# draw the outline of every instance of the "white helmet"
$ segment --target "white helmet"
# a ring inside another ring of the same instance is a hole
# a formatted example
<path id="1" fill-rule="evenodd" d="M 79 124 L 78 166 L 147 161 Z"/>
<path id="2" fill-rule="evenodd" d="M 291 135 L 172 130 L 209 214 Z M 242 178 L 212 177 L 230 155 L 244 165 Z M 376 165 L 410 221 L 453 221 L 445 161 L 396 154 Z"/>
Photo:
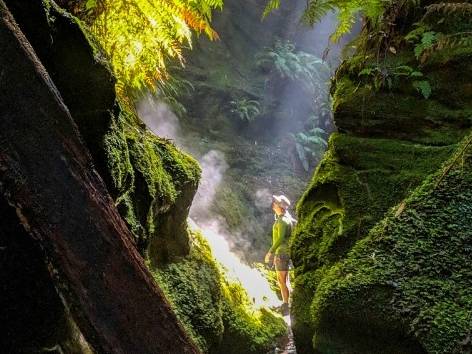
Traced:
<path id="1" fill-rule="evenodd" d="M 284 209 L 288 209 L 289 208 L 291 204 L 289 200 L 286 196 L 282 195 L 273 195 L 271 200 Z"/>

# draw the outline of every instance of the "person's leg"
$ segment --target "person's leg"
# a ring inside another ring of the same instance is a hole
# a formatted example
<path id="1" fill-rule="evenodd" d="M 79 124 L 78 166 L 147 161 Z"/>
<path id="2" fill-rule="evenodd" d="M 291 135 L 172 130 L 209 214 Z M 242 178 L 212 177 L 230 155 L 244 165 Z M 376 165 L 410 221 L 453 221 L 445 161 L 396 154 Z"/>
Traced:
<path id="1" fill-rule="evenodd" d="M 288 271 L 279 271 L 281 270 L 277 271 L 277 276 L 278 282 L 282 297 L 284 303 L 288 303 L 289 301 L 289 291 L 287 285 L 287 281 Z"/>

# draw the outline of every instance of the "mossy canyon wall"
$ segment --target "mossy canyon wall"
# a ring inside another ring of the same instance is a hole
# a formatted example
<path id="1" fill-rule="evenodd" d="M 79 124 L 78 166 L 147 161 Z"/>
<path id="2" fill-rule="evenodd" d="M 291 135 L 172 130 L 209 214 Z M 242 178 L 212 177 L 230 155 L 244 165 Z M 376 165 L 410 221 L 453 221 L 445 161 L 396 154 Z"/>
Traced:
<path id="1" fill-rule="evenodd" d="M 365 23 L 362 33 L 353 43 L 355 48 L 337 71 L 332 91 L 334 99 L 334 119 L 339 131 L 331 136 L 328 148 L 297 208 L 299 222 L 294 233 L 291 248 L 295 269 L 293 304 L 294 330 L 298 353 L 470 353 L 472 325 L 472 267 L 470 261 L 472 254 L 471 208 L 472 152 L 470 129 L 472 122 L 472 47 L 463 44 L 439 46 L 441 40 L 472 29 L 471 16 L 455 12 L 432 11 L 435 2 L 408 3 L 395 1 L 386 12 L 380 25 Z M 427 31 L 438 37 L 427 51 L 421 48 Z"/>
<path id="2" fill-rule="evenodd" d="M 52 1 L 15 1 L 5 2 L 56 86 L 93 158 L 94 167 L 100 174 L 119 212 L 133 235 L 133 244 L 141 254 L 187 333 L 202 352 L 221 353 L 262 353 L 271 349 L 287 330 L 283 320 L 269 311 L 252 311 L 250 299 L 241 287 L 226 280 L 202 236 L 188 232 L 187 220 L 189 209 L 200 178 L 200 167 L 193 158 L 176 148 L 170 141 L 154 136 L 139 120 L 134 112 L 115 95 L 115 78 L 95 42 L 78 20 L 60 8 Z M 1 317 L 10 329 L 0 342 L 7 352 L 39 352 L 44 349 L 79 353 L 98 349 L 86 346 L 87 335 L 82 336 L 67 309 L 55 282 L 51 280 L 44 261 L 44 254 L 21 228 L 13 210 L 2 201 L 0 205 L 6 216 L 13 215 L 8 223 L 3 218 L 1 228 L 1 252 L 8 248 L 8 252 L 1 255 L 2 279 L 8 290 L 2 303 L 8 318 Z M 35 307 L 35 303 L 41 306 L 29 315 L 37 316 L 37 322 L 30 322 L 26 314 L 18 309 Z M 10 279 L 14 270 L 19 274 L 13 285 Z M 39 289 L 36 294 L 29 294 L 30 289 Z M 41 328 L 40 322 L 46 323 L 47 327 Z"/>

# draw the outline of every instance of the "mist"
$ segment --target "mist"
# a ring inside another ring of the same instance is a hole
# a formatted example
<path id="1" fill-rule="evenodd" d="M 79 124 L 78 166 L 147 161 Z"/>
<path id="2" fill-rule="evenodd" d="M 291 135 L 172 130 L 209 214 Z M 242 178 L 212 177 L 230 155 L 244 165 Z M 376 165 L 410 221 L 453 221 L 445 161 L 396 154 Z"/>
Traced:
<path id="1" fill-rule="evenodd" d="M 286 193 L 280 190 L 274 190 L 274 186 L 271 182 L 272 176 L 268 175 L 266 186 L 258 186 L 251 198 L 258 215 L 258 233 L 251 229 L 255 225 L 244 225 L 244 233 L 229 227 L 224 215 L 216 214 L 213 207 L 218 189 L 223 187 L 225 176 L 232 170 L 224 153 L 213 147 L 205 150 L 200 146 L 195 146 L 195 134 L 191 140 L 189 132 L 183 132 L 179 119 L 163 101 L 154 95 L 148 94 L 137 104 L 138 114 L 144 123 L 157 135 L 171 140 L 180 148 L 189 153 L 200 162 L 202 170 L 202 178 L 189 212 L 189 224 L 192 228 L 200 229 L 212 248 L 213 255 L 224 267 L 231 276 L 241 282 L 258 304 L 263 302 L 262 298 L 269 299 L 273 303 L 278 301 L 261 273 L 245 264 L 241 259 L 262 259 L 254 249 L 254 238 L 267 237 L 258 234 L 271 219 L 270 205 L 272 194 Z M 275 109 L 282 118 L 276 119 L 267 126 L 267 122 L 263 122 L 259 128 L 253 128 L 255 141 L 264 134 L 270 137 L 268 144 L 273 144 L 275 149 L 279 149 L 283 141 L 292 133 L 304 132 L 307 128 L 307 122 L 312 114 L 321 114 L 323 104 L 330 107 L 330 98 L 328 93 L 329 73 L 324 82 L 326 94 L 320 96 L 321 102 L 314 102 L 313 92 L 303 88 L 300 80 L 286 81 L 282 90 L 278 91 L 276 99 L 277 105 Z M 299 21 L 305 6 L 305 2 L 297 1 L 285 28 L 281 28 L 281 20 L 270 21 L 260 26 L 260 30 L 269 33 L 277 28 L 279 33 L 286 33 L 284 40 L 289 40 L 296 45 L 295 52 L 306 52 L 324 60 L 329 65 L 332 74 L 340 60 L 341 49 L 350 38 L 344 38 L 337 44 L 329 44 L 329 35 L 335 30 L 337 22 L 335 14 L 329 14 L 313 28 L 302 25 Z M 235 57 L 241 56 L 242 48 L 229 46 L 232 42 L 226 40 L 224 29 L 217 29 L 229 53 Z M 334 129 L 331 114 L 323 117 L 324 123 L 311 123 L 323 128 L 326 132 L 326 139 Z M 258 257 L 245 257 L 250 253 L 254 253 Z M 270 225 L 267 226 L 267 235 L 270 231 Z M 223 21 L 220 26 L 228 26 Z M 218 25 L 218 17 L 214 21 Z M 204 133 L 200 132 L 201 139 Z M 311 170 L 316 166 L 310 166 Z"/>
<path id="2" fill-rule="evenodd" d="M 237 281 L 245 288 L 256 307 L 265 306 L 276 306 L 281 302 L 271 288 L 268 281 L 260 271 L 244 263 L 234 250 L 236 240 L 239 246 L 246 242 L 240 233 L 229 229 L 224 216 L 213 213 L 211 207 L 225 174 L 229 167 L 222 152 L 212 149 L 200 156 L 194 156 L 199 162 L 202 169 L 202 174 L 199 186 L 190 209 L 188 224 L 193 230 L 200 231 L 208 242 L 214 257 L 222 266 L 230 280 Z M 179 148 L 186 150 L 186 140 L 181 128 L 179 120 L 170 107 L 157 97 L 147 94 L 137 105 L 138 115 L 151 131 L 158 136 L 172 140 Z M 263 203 L 261 194 L 258 202 L 261 207 Z M 265 191 L 265 196 L 270 192 Z"/>
<path id="3" fill-rule="evenodd" d="M 176 145 L 181 148 L 185 148 L 181 128 L 178 117 L 173 112 L 168 105 L 161 100 L 149 93 L 148 93 L 138 102 L 137 107 L 138 116 L 154 134 L 160 137 L 173 140 Z"/>

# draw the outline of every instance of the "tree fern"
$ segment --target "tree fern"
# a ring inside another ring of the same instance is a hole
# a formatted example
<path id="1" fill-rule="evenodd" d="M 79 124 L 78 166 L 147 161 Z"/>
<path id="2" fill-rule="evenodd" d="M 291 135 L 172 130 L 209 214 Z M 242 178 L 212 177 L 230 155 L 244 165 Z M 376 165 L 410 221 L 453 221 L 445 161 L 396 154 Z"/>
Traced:
<path id="1" fill-rule="evenodd" d="M 176 62 L 183 66 L 184 60 L 182 52 L 183 48 L 192 46 L 192 32 L 204 33 L 211 39 L 217 39 L 218 35 L 210 26 L 212 11 L 221 8 L 224 0 L 88 0 L 86 1 L 77 1 L 78 5 L 74 6 L 75 14 L 81 18 L 88 29 L 97 40 L 109 62 L 117 78 L 125 86 L 120 86 L 120 92 L 126 87 L 134 89 L 153 88 L 157 87 L 162 89 L 169 78 L 167 65 Z M 174 92 L 170 88 L 167 92 Z"/>

